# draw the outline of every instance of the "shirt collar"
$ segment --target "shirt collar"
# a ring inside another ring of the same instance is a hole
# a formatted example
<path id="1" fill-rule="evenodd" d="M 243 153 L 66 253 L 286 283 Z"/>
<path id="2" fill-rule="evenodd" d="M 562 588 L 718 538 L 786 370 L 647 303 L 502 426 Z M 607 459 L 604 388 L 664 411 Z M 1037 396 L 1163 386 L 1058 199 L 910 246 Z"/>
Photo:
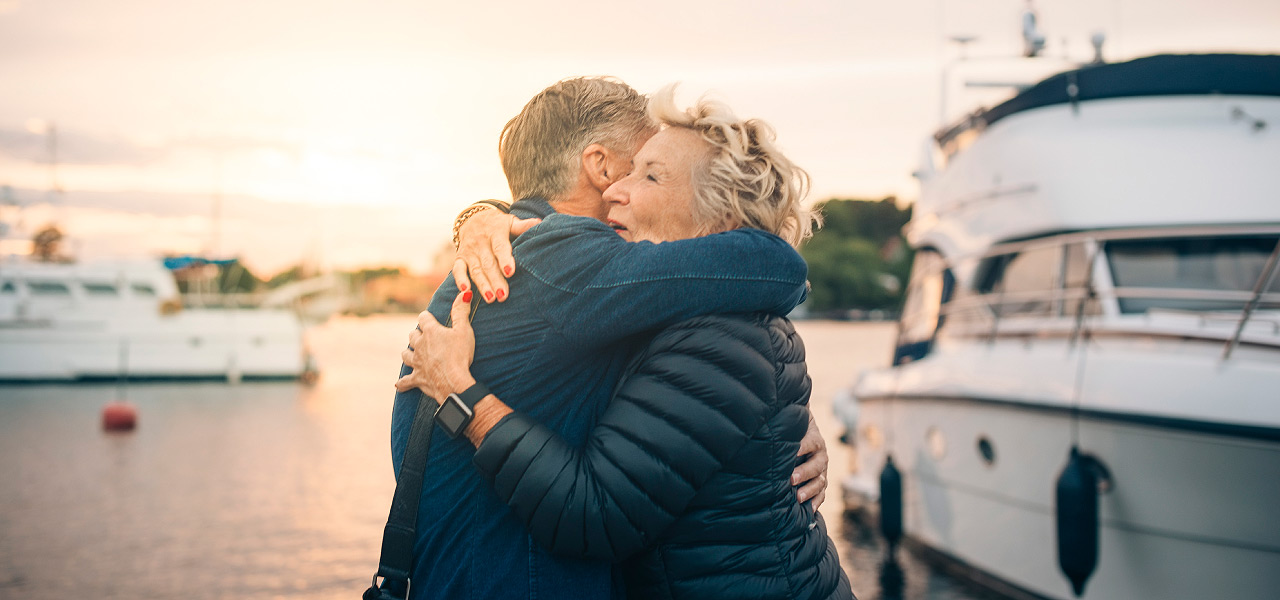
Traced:
<path id="1" fill-rule="evenodd" d="M 522 213 L 526 213 L 530 216 L 523 216 L 520 218 L 545 218 L 557 212 L 549 203 L 546 199 L 539 197 L 530 197 L 519 200 L 512 205 L 512 211 L 518 210 Z"/>

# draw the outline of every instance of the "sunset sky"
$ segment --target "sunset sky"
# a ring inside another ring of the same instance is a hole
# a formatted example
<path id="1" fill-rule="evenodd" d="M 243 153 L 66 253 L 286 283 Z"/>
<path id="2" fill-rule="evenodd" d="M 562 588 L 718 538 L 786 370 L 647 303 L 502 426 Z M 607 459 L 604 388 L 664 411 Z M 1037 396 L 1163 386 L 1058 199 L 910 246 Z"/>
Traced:
<path id="1" fill-rule="evenodd" d="M 946 36 L 978 35 L 966 52 L 973 59 L 951 69 L 950 117 L 1004 94 L 965 92 L 965 78 L 1034 79 L 1091 56 L 1089 33 L 1104 30 L 1109 61 L 1162 52 L 1280 52 L 1280 3 L 1273 0 L 1063 0 L 1037 3 L 1048 55 L 1031 63 L 1010 59 L 1020 53 L 1021 0 L 778 1 L 482 2 L 271 0 L 0 0 L 0 184 L 11 187 L 0 217 L 27 230 L 57 219 L 82 257 L 213 250 L 219 254 L 240 255 L 263 276 L 303 260 L 325 266 L 400 264 L 422 271 L 445 241 L 453 214 L 473 199 L 509 196 L 495 153 L 498 131 L 532 95 L 561 77 L 614 74 L 645 93 L 679 80 L 684 100 L 712 90 L 743 116 L 764 118 L 778 128 L 780 145 L 814 177 L 813 198 L 897 196 L 909 201 L 917 192 L 909 175 L 929 133 L 939 125 L 940 71 L 960 53 Z M 52 122 L 57 132 L 60 194 L 51 194 L 47 130 Z M 211 243 L 214 197 L 224 198 L 219 241 Z"/>

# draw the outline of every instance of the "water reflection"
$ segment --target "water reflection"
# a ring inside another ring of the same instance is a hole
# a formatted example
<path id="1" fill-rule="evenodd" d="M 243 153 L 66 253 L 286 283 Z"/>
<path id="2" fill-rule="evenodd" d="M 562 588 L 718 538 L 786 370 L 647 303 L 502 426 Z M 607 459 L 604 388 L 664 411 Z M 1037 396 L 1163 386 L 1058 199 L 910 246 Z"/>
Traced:
<path id="1" fill-rule="evenodd" d="M 71 385 L 0 387 L 0 472 L 7 473 L 0 504 L 0 596 L 127 598 L 304 597 L 349 596 L 376 563 L 376 545 L 391 488 L 385 407 L 367 401 L 368 395 L 324 399 L 331 391 L 287 382 L 234 384 L 214 383 L 131 383 L 126 398 L 138 408 L 139 427 L 131 433 L 103 432 L 99 422 L 101 406 L 117 394 L 108 386 Z"/>
<path id="2" fill-rule="evenodd" d="M 376 565 L 379 541 L 393 489 L 389 447 L 390 408 L 399 352 L 415 320 L 410 316 L 369 319 L 338 319 L 311 333 L 310 344 L 321 360 L 323 375 L 314 387 L 288 382 L 131 383 L 121 391 L 114 384 L 0 386 L 0 598 L 246 598 L 353 598 L 365 587 Z M 837 490 L 822 508 L 857 595 L 863 600 L 882 598 L 962 600 L 985 599 L 899 550 L 893 562 L 878 534 L 867 525 L 841 517 Z M 833 440 L 841 431 L 830 419 L 829 397 L 837 386 L 848 384 L 850 368 L 888 359 L 894 328 L 799 322 L 809 352 L 815 415 L 831 441 L 833 480 L 846 471 L 843 449 Z M 101 426 L 101 408 L 120 395 L 138 407 L 138 429 L 128 433 L 105 433 Z"/>
<path id="3" fill-rule="evenodd" d="M 1004 600 L 1000 596 L 978 587 L 968 581 L 956 578 L 924 561 L 914 553 L 900 547 L 892 548 L 879 533 L 875 523 L 864 514 L 846 515 L 842 523 L 842 535 L 837 542 L 839 551 L 853 582 L 855 592 L 859 600 Z"/>
<path id="4" fill-rule="evenodd" d="M 905 576 L 896 559 L 896 553 L 891 551 L 887 555 L 881 565 L 880 570 L 879 582 L 881 587 L 881 597 L 885 600 L 902 600 L 905 589 Z"/>

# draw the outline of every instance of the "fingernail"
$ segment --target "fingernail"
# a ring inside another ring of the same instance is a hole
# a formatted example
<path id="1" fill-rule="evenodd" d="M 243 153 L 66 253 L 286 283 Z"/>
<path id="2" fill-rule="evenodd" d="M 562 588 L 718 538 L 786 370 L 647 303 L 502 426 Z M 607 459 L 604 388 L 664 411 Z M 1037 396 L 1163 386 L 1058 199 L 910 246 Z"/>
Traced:
<path id="1" fill-rule="evenodd" d="M 794 473 L 791 477 L 791 485 L 795 485 L 799 484 L 799 475 Z"/>
<path id="2" fill-rule="evenodd" d="M 501 300 L 506 297 L 505 296 L 505 291 L 500 289 L 496 292 L 497 300 Z"/>
<path id="3" fill-rule="evenodd" d="M 513 272 L 513 268 L 511 266 L 507 266 L 505 267 L 504 268 L 504 273 L 507 277 L 511 276 Z"/>
<path id="4" fill-rule="evenodd" d="M 468 285 L 465 283 L 460 283 L 459 286 L 459 290 L 465 293 L 468 289 Z"/>
<path id="5" fill-rule="evenodd" d="M 484 295 L 486 302 L 491 302 L 492 300 L 492 293 L 490 292 L 485 292 Z"/>
<path id="6" fill-rule="evenodd" d="M 472 297 L 472 293 L 469 291 L 467 291 L 463 293 L 462 299 L 464 303 L 468 303 L 470 302 Z"/>

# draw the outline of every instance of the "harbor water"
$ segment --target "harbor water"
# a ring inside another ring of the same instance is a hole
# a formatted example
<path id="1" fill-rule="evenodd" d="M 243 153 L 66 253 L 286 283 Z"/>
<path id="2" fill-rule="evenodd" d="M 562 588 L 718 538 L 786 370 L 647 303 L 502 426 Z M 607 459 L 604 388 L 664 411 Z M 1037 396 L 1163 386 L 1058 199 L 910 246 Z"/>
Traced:
<path id="1" fill-rule="evenodd" d="M 0 386 L 0 598 L 53 599 L 356 598 L 375 570 L 380 537 L 394 485 L 387 438 L 398 355 L 414 322 L 410 316 L 333 319 L 308 334 L 324 374 L 312 387 L 297 382 L 76 384 Z M 831 488 L 822 509 L 858 598 L 972 600 L 992 597 L 926 565 L 903 550 L 886 570 L 884 543 L 873 529 L 844 518 L 838 482 L 847 471 L 850 451 L 837 441 L 843 430 L 831 414 L 831 398 L 863 369 L 888 363 L 894 331 L 892 323 L 797 322 L 807 348 L 813 387 L 812 407 L 832 451 Z M 138 429 L 125 433 L 102 432 L 100 411 L 105 403 L 123 397 L 138 408 Z"/>

